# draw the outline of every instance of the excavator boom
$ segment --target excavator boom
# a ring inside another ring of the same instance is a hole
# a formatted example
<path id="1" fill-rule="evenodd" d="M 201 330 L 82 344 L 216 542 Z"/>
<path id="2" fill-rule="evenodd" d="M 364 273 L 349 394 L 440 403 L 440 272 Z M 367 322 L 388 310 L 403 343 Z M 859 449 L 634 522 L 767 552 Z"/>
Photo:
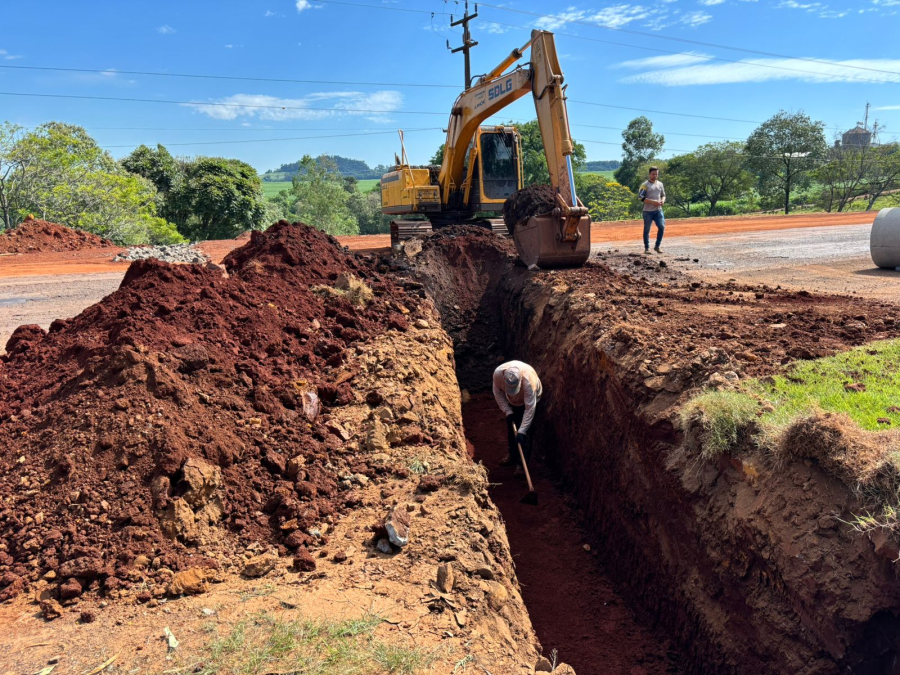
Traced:
<path id="1" fill-rule="evenodd" d="M 534 101 L 552 186 L 556 193 L 556 203 L 548 206 L 548 212 L 530 216 L 510 227 L 520 257 L 525 264 L 543 267 L 583 265 L 590 253 L 590 218 L 576 194 L 572 164 L 573 143 L 569 128 L 562 75 L 552 33 L 535 29 L 526 45 L 514 50 L 492 70 L 459 95 L 452 108 L 447 130 L 443 159 L 437 179 L 439 198 L 431 192 L 425 169 L 411 169 L 406 161 L 381 180 L 384 213 L 428 213 L 445 221 L 456 214 L 472 214 L 476 211 L 496 210 L 513 191 L 495 178 L 492 187 L 501 194 L 488 194 L 486 175 L 490 159 L 497 165 L 514 163 L 521 188 L 521 159 L 518 155 L 518 140 L 514 129 L 479 126 L 486 120 L 530 92 Z M 516 147 L 514 151 L 500 149 L 497 142 L 485 143 L 485 134 L 512 134 Z M 511 69 L 530 49 L 529 64 Z M 494 157 L 478 156 L 486 148 L 494 149 Z"/>

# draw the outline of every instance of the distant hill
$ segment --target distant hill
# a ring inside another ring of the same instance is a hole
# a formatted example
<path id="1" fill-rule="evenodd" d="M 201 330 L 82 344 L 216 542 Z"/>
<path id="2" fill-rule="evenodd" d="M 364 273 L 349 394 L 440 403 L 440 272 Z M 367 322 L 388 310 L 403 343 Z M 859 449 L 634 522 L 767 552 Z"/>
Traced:
<path id="1" fill-rule="evenodd" d="M 585 171 L 612 171 L 618 169 L 622 163 L 618 160 L 599 160 L 595 161 L 588 161 L 581 170 Z"/>
<path id="2" fill-rule="evenodd" d="M 373 169 L 364 161 L 335 155 L 325 156 L 336 165 L 339 173 L 343 176 L 351 176 L 360 180 L 375 179 L 380 179 L 382 175 L 388 171 L 387 167 L 379 165 Z M 260 177 L 265 181 L 289 181 L 297 174 L 300 162 L 299 161 L 281 165 L 276 169 L 267 171 Z"/>

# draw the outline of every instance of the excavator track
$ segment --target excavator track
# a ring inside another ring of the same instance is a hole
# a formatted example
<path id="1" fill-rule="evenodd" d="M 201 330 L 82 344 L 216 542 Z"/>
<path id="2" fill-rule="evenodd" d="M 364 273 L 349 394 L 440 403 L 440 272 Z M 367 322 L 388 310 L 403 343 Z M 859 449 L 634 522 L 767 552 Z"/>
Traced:
<path id="1" fill-rule="evenodd" d="M 416 236 L 428 234 L 437 229 L 455 224 L 471 225 L 484 227 L 492 230 L 497 236 L 509 237 L 510 233 L 503 219 L 487 219 L 458 223 L 449 223 L 435 224 L 428 220 L 393 220 L 390 224 L 391 243 L 392 247 Z"/>

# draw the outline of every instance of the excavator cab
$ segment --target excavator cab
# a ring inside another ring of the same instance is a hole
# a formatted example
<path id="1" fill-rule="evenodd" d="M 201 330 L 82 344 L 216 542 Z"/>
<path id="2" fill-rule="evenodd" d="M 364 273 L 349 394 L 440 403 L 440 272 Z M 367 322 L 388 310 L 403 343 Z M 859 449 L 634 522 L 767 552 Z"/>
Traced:
<path id="1" fill-rule="evenodd" d="M 515 127 L 480 127 L 476 135 L 476 142 L 478 150 L 478 188 L 475 199 L 468 199 L 469 208 L 476 211 L 501 211 L 504 203 L 512 194 L 523 187 L 520 137 Z"/>

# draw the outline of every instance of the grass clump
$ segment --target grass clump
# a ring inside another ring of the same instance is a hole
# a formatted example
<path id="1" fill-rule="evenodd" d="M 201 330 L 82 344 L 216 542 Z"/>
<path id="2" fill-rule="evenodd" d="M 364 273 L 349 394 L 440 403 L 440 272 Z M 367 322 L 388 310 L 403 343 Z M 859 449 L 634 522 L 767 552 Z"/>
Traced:
<path id="1" fill-rule="evenodd" d="M 734 391 L 707 391 L 690 400 L 681 410 L 681 420 L 685 435 L 686 443 L 690 449 L 698 451 L 704 459 L 713 459 L 734 449 L 750 439 L 757 418 L 758 402 L 745 393 Z"/>
<path id="2" fill-rule="evenodd" d="M 754 446 L 768 452 L 778 461 L 813 460 L 825 471 L 855 491 L 867 508 L 865 515 L 855 516 L 851 525 L 864 532 L 880 528 L 900 531 L 900 366 L 900 339 L 869 344 L 822 359 L 795 362 L 776 376 L 743 381 L 733 391 L 707 391 L 690 400 L 680 412 L 687 448 L 698 451 L 706 460 Z"/>
<path id="3" fill-rule="evenodd" d="M 227 633 L 214 637 L 206 648 L 207 661 L 200 673 L 204 675 L 262 675 L 273 672 L 312 675 L 371 675 L 386 673 L 412 675 L 431 665 L 437 658 L 436 652 L 384 643 L 374 636 L 374 631 L 383 620 L 378 616 L 367 614 L 360 618 L 341 621 L 312 620 L 297 616 L 287 621 L 264 613 L 231 626 Z"/>
<path id="4" fill-rule="evenodd" d="M 374 293 L 372 289 L 361 280 L 352 274 L 341 274 L 335 282 L 334 286 L 320 285 L 313 286 L 310 290 L 314 293 L 326 298 L 331 297 L 340 297 L 345 298 L 353 305 L 357 307 L 365 307 L 374 298 Z"/>

